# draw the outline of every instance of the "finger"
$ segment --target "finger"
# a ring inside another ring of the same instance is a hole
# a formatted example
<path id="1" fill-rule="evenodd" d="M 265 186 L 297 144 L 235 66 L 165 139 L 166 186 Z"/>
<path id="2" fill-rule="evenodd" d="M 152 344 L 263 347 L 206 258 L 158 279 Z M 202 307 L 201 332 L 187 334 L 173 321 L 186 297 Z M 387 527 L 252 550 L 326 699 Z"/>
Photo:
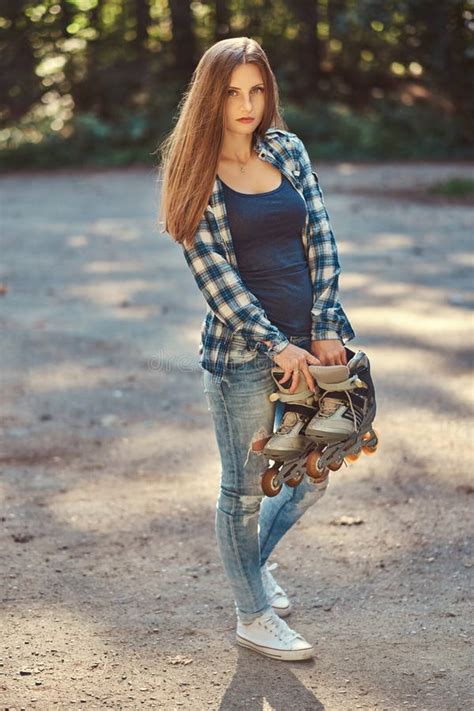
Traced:
<path id="1" fill-rule="evenodd" d="M 300 378 L 300 373 L 299 369 L 294 369 L 293 374 L 292 384 L 289 392 L 291 393 L 295 392 L 298 386 Z"/>
<path id="2" fill-rule="evenodd" d="M 279 383 L 282 384 L 286 382 L 291 375 L 292 373 L 291 367 L 290 369 L 286 369 L 285 368 L 283 377 L 279 380 Z"/>
<path id="3" fill-rule="evenodd" d="M 301 367 L 304 376 L 309 389 L 313 392 L 316 392 L 316 386 L 313 378 L 306 363 L 303 363 Z"/>
<path id="4" fill-rule="evenodd" d="M 308 363 L 316 365 L 320 365 L 321 363 L 319 358 L 308 352 L 307 358 L 306 359 Z"/>

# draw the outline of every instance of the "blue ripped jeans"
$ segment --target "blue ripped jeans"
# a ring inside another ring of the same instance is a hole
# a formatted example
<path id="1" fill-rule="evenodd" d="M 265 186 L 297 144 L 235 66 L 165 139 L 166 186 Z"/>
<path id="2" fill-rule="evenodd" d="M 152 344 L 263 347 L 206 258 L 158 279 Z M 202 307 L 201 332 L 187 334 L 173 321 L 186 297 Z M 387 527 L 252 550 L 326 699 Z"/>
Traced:
<path id="1" fill-rule="evenodd" d="M 203 370 L 204 390 L 213 421 L 221 462 L 220 494 L 217 500 L 215 526 L 218 545 L 225 572 L 232 590 L 238 615 L 243 622 L 250 622 L 271 607 L 262 584 L 260 567 L 264 564 L 281 538 L 302 515 L 306 509 L 323 496 L 328 482 L 316 483 L 306 477 L 295 489 L 284 484 L 277 497 L 268 497 L 263 494 L 260 483 L 261 475 L 269 465 L 269 460 L 251 444 L 270 435 L 280 424 L 283 408 L 282 403 L 271 403 L 267 397 L 277 389 L 271 375 L 272 362 L 268 356 L 232 346 L 229 361 L 229 368 L 220 384 L 213 382 L 209 371 Z M 310 351 L 310 338 L 305 336 L 291 336 L 289 341 Z"/>

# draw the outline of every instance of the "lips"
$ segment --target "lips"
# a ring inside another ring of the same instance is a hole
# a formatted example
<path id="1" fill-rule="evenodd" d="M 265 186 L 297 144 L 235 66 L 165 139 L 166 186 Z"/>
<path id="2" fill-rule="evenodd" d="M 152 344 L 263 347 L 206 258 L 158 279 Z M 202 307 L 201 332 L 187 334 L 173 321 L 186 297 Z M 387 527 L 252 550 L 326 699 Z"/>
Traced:
<path id="1" fill-rule="evenodd" d="M 238 121 L 246 123 L 250 123 L 254 121 L 254 118 L 250 117 L 242 117 L 244 118 L 239 118 Z"/>

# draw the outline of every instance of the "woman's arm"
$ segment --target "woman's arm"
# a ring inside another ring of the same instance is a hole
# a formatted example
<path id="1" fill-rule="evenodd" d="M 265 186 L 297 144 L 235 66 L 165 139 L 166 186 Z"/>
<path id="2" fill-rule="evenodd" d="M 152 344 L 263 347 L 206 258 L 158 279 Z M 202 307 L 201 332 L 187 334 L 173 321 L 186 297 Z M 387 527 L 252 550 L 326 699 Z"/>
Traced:
<path id="1" fill-rule="evenodd" d="M 296 138 L 299 161 L 302 173 L 300 177 L 309 215 L 308 260 L 313 285 L 314 299 L 311 313 L 312 321 L 312 340 L 319 341 L 332 339 L 351 340 L 355 334 L 339 301 L 338 290 L 338 280 L 341 269 L 339 262 L 336 243 L 330 224 L 317 174 L 313 170 L 307 151 L 301 139 Z"/>
<path id="2" fill-rule="evenodd" d="M 189 246 L 182 244 L 184 255 L 196 282 L 207 303 L 216 316 L 234 332 L 238 331 L 247 341 L 250 347 L 254 349 L 259 342 L 273 354 L 278 353 L 288 345 L 289 341 L 283 333 L 269 321 L 259 301 L 245 286 L 238 273 L 226 260 L 222 246 L 215 241 L 205 214 L 199 225 L 193 245 Z M 271 342 L 270 349 L 265 341 Z"/>

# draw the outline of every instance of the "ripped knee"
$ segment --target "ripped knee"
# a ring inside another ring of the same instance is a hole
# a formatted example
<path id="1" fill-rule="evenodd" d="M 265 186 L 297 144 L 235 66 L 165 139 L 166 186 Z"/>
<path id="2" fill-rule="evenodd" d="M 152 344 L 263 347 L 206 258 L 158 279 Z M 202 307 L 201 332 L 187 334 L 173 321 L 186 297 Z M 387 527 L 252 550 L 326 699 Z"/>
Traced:
<path id="1" fill-rule="evenodd" d="M 243 514 L 244 522 L 246 518 L 251 517 L 256 514 L 258 514 L 263 496 L 257 495 L 244 495 L 240 497 L 239 506 L 240 510 Z"/>
<path id="2" fill-rule="evenodd" d="M 218 501 L 218 507 L 222 512 L 232 516 L 237 516 L 241 517 L 244 524 L 254 517 L 258 516 L 263 494 L 245 494 L 222 487 Z"/>
<path id="3" fill-rule="evenodd" d="M 263 451 L 272 434 L 267 432 L 266 428 L 262 427 L 255 432 L 248 447 L 244 464 L 244 468 L 259 475 L 268 467 L 268 457 L 264 456 Z"/>
<path id="4" fill-rule="evenodd" d="M 271 433 L 269 434 L 263 426 L 253 435 L 250 448 L 251 451 L 257 454 L 262 454 L 264 448 L 267 443 L 270 439 L 272 435 Z"/>

